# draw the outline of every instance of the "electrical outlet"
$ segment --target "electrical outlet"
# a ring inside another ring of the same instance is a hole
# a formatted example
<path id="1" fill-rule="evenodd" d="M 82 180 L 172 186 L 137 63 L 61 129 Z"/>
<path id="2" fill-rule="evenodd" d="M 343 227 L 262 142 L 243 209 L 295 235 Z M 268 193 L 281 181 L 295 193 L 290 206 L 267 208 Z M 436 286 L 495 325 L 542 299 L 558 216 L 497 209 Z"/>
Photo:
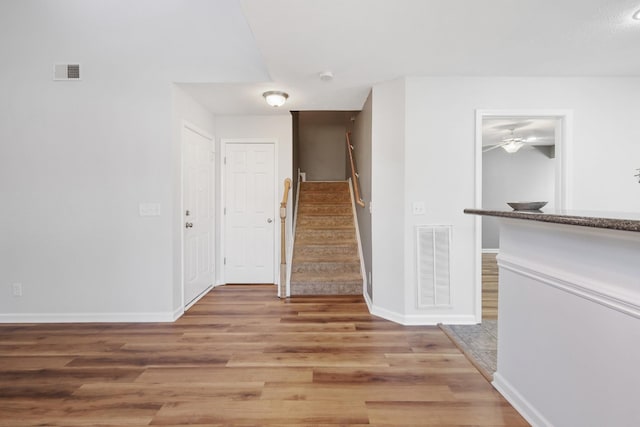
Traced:
<path id="1" fill-rule="evenodd" d="M 22 284 L 20 283 L 14 283 L 11 285 L 12 289 L 12 295 L 15 297 L 22 297 Z"/>

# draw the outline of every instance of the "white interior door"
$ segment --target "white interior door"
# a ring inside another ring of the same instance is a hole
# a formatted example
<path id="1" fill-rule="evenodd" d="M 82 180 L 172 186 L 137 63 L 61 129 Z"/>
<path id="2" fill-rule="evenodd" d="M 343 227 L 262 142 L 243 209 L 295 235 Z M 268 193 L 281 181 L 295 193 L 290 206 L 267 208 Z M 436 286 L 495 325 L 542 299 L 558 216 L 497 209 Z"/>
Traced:
<path id="1" fill-rule="evenodd" d="M 212 139 L 186 126 L 183 130 L 183 166 L 184 170 L 183 191 L 184 261 L 184 300 L 185 306 L 189 305 L 209 288 L 213 285 L 215 273 L 214 227 L 215 215 L 215 156 Z"/>
<path id="2" fill-rule="evenodd" d="M 274 143 L 227 143 L 226 148 L 225 198 L 225 218 L 225 283 L 275 283 L 274 278 L 275 199 Z"/>

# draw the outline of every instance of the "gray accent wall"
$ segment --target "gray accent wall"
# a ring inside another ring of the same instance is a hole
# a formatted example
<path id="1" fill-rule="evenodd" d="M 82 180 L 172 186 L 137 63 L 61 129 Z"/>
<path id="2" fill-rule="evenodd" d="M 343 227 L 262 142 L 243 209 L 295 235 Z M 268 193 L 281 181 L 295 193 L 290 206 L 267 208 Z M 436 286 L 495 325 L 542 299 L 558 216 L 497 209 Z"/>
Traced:
<path id="1" fill-rule="evenodd" d="M 353 124 L 352 143 L 354 147 L 354 153 L 360 178 L 360 182 L 361 196 L 365 203 L 365 208 L 356 205 L 357 219 L 361 240 L 365 267 L 367 275 L 366 279 L 368 296 L 372 301 L 373 295 L 372 283 L 368 278 L 373 276 L 372 272 L 371 215 L 370 210 L 372 173 L 372 96 L 370 92 L 361 112 L 357 114 Z"/>
<path id="2" fill-rule="evenodd" d="M 511 155 L 500 148 L 483 153 L 482 202 L 482 207 L 486 209 L 495 209 L 502 210 L 511 208 L 505 203 L 519 201 L 549 201 L 545 208 L 553 208 L 555 197 L 555 169 L 556 161 L 540 151 L 531 147 L 526 147 Z M 489 217 L 482 217 L 482 249 L 499 249 L 499 226 L 497 218 Z"/>
<path id="3" fill-rule="evenodd" d="M 306 179 L 310 181 L 335 181 L 347 179 L 346 172 L 347 168 L 345 134 L 351 125 L 351 117 L 355 116 L 358 112 L 346 111 L 300 111 L 298 115 L 298 138 L 296 150 L 300 169 L 306 173 Z"/>

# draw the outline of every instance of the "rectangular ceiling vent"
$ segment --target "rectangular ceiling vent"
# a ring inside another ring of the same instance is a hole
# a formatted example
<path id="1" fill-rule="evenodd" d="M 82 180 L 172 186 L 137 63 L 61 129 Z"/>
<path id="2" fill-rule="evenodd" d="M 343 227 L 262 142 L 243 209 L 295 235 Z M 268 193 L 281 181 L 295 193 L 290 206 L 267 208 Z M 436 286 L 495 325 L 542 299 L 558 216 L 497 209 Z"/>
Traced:
<path id="1" fill-rule="evenodd" d="M 80 80 L 80 64 L 54 64 L 54 80 L 59 81 L 76 81 Z"/>
<path id="2" fill-rule="evenodd" d="M 450 267 L 451 226 L 417 226 L 417 258 L 418 302 L 418 308 L 440 306 L 451 307 Z"/>

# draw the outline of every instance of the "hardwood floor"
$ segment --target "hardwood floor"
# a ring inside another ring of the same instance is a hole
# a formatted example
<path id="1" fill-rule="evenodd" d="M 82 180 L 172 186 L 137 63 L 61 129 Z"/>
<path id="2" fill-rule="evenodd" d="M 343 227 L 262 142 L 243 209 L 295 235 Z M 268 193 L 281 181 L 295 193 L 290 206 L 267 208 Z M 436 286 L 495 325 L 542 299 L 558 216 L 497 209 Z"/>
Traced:
<path id="1" fill-rule="evenodd" d="M 498 268 L 495 253 L 482 253 L 482 315 L 483 319 L 498 319 Z"/>
<path id="2" fill-rule="evenodd" d="M 214 289 L 175 323 L 155 324 L 68 324 L 0 325 L 0 426 L 145 426 L 149 425 L 256 426 L 309 425 L 320 426 L 527 426 L 527 422 L 502 398 L 437 327 L 404 327 L 370 315 L 361 297 L 309 297 L 283 301 L 277 300 L 275 286 L 228 285 Z"/>

